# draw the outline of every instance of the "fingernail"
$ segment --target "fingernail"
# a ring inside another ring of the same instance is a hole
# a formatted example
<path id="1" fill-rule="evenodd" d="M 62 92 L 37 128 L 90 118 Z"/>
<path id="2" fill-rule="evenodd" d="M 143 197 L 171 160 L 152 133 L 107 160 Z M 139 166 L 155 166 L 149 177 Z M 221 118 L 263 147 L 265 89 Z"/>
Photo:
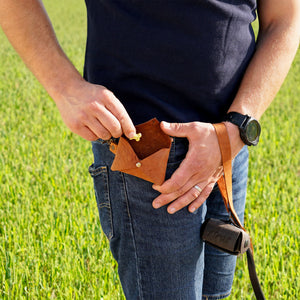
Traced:
<path id="1" fill-rule="evenodd" d="M 158 191 L 159 186 L 155 185 L 152 185 L 152 188 L 157 191 Z"/>
<path id="2" fill-rule="evenodd" d="M 190 207 L 189 210 L 191 213 L 195 212 L 196 208 L 194 207 Z"/>
<path id="3" fill-rule="evenodd" d="M 168 212 L 171 214 L 175 213 L 176 209 L 173 207 L 172 207 L 168 209 Z"/>
<path id="4" fill-rule="evenodd" d="M 136 134 L 135 132 L 130 132 L 128 135 L 129 140 L 130 139 L 134 139 Z"/>
<path id="5" fill-rule="evenodd" d="M 156 210 L 157 209 L 161 207 L 161 204 L 158 202 L 153 202 L 153 206 Z"/>
<path id="6" fill-rule="evenodd" d="M 170 123 L 163 121 L 162 120 L 162 124 L 164 128 L 169 129 L 170 127 Z"/>

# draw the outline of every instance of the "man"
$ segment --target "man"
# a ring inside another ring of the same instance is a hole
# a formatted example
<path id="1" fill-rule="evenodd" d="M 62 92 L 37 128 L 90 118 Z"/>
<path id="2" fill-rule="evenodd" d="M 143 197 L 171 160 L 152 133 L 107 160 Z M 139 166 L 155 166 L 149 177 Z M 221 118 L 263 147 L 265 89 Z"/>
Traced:
<path id="1" fill-rule="evenodd" d="M 119 265 L 119 273 L 124 292 L 128 299 L 217 299 L 226 298 L 230 293 L 236 259 L 204 245 L 199 235 L 200 228 L 205 218 L 212 216 L 223 218 L 226 214 L 216 183 L 222 171 L 220 153 L 216 136 L 212 123 L 224 121 L 230 138 L 233 162 L 233 193 L 235 208 L 243 220 L 247 172 L 247 148 L 242 146 L 256 144 L 259 137 L 259 124 L 255 120 L 254 134 L 247 115 L 259 119 L 276 94 L 287 73 L 297 49 L 299 41 L 300 4 L 298 0 L 258 0 L 257 5 L 260 29 L 256 46 L 250 23 L 255 19 L 256 0 L 241 1 L 193 0 L 180 1 L 86 0 L 88 12 L 88 36 L 84 80 L 64 54 L 58 43 L 41 1 L 37 0 L 0 0 L 0 18 L 1 26 L 14 47 L 56 103 L 66 125 L 74 132 L 93 143 L 95 162 L 89 169 L 94 180 L 102 228 L 109 239 L 112 252 Z M 132 176 L 109 170 L 113 157 L 104 141 L 124 134 L 131 139 L 136 133 L 134 125 L 154 117 L 164 121 L 161 125 L 162 130 L 174 138 L 170 154 L 167 172 L 167 180 L 160 186 L 154 186 L 150 183 Z M 246 122 L 249 126 L 243 129 L 242 122 Z"/>

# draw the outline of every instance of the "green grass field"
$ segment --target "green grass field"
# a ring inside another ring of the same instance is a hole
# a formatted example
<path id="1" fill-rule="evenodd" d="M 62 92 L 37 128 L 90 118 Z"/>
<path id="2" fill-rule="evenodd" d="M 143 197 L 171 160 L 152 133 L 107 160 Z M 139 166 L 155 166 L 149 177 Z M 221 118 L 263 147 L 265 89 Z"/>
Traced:
<path id="1" fill-rule="evenodd" d="M 101 232 L 91 179 L 87 171 L 92 159 L 90 143 L 71 133 L 63 124 L 54 103 L 26 68 L 7 41 L 4 35 L 0 32 L 0 227 L 0 299 L 124 299 L 117 275 L 117 267 L 110 254 L 106 240 Z M 259 146 L 251 149 L 249 182 L 246 218 L 246 226 L 250 231 L 254 240 L 257 271 L 267 299 L 299 299 L 300 280 L 299 271 L 299 185 L 299 140 L 300 50 L 290 72 L 277 97 L 262 119 L 263 132 Z M 46 0 L 46 5 L 63 48 L 80 71 L 83 67 L 86 27 L 84 2 L 65 0 L 62 6 L 58 0 Z M 231 299 L 254 299 L 248 275 L 245 257 L 239 259 Z"/>

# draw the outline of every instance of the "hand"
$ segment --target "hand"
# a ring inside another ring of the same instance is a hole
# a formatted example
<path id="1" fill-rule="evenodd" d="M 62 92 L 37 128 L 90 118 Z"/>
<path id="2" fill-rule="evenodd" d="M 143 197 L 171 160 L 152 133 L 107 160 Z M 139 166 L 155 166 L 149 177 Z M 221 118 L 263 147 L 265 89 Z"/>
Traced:
<path id="1" fill-rule="evenodd" d="M 79 80 L 67 94 L 55 100 L 63 120 L 70 130 L 87 140 L 91 141 L 96 140 L 99 138 L 106 140 L 110 139 L 112 136 L 116 138 L 120 137 L 123 133 L 129 138 L 133 138 L 136 132 L 135 128 L 129 116 L 121 102 L 115 97 L 113 93 L 103 86 L 89 83 L 83 80 Z"/>
<path id="2" fill-rule="evenodd" d="M 153 186 L 153 188 L 161 193 L 153 202 L 153 207 L 158 208 L 173 202 L 168 207 L 168 212 L 172 214 L 186 206 L 189 205 L 189 211 L 193 212 L 201 206 L 210 194 L 215 184 L 220 177 L 223 171 L 221 164 L 221 156 L 217 136 L 212 124 L 196 122 L 188 123 L 174 123 L 170 124 L 162 121 L 161 128 L 167 135 L 178 137 L 186 137 L 189 141 L 189 149 L 185 158 L 169 180 L 165 181 L 161 186 Z"/>

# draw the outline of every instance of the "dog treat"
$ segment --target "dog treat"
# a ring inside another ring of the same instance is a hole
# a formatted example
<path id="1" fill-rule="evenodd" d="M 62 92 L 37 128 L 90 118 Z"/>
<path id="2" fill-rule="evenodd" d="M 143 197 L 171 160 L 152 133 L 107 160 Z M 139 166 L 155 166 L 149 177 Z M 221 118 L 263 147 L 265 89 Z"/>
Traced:
<path id="1" fill-rule="evenodd" d="M 135 139 L 134 140 L 138 142 L 138 140 L 139 142 L 142 136 L 142 134 L 140 133 L 138 133 L 136 134 L 135 135 L 132 139 L 131 137 L 131 140 Z"/>

